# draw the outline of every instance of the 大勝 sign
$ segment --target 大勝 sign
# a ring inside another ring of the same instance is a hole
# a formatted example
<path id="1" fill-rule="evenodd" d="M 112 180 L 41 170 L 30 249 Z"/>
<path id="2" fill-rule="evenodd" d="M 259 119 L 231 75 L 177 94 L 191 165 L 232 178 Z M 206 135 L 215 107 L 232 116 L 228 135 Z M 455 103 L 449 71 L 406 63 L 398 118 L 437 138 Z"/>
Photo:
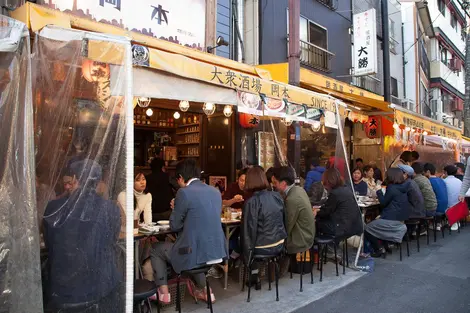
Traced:
<path id="1" fill-rule="evenodd" d="M 362 13 L 354 14 L 353 18 L 354 30 L 354 54 L 353 52 L 354 60 L 354 75 L 358 76 L 374 74 L 377 72 L 377 43 L 376 20 L 376 13 L 375 9 L 371 9 Z"/>
<path id="2" fill-rule="evenodd" d="M 56 9 L 99 22 L 109 24 L 123 28 L 130 31 L 135 31 L 147 35 L 166 40 L 200 50 L 204 50 L 205 40 L 205 25 L 206 20 L 205 16 L 206 8 L 205 0 L 42 0 L 40 4 Z"/>

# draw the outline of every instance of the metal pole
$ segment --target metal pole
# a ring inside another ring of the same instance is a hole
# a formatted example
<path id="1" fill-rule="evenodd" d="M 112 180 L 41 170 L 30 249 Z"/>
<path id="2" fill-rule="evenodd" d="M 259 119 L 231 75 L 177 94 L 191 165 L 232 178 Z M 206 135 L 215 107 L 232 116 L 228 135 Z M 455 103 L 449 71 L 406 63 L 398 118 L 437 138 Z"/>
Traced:
<path id="1" fill-rule="evenodd" d="M 382 28 L 383 32 L 382 33 L 383 55 L 383 71 L 384 93 L 384 99 L 387 103 L 391 101 L 390 84 L 390 49 L 389 44 L 390 40 L 389 35 L 389 30 L 388 7 L 388 0 L 381 0 L 382 8 Z"/>
<path id="2" fill-rule="evenodd" d="M 288 57 L 289 77 L 289 85 L 300 86 L 300 10 L 300 0 L 289 0 L 288 4 L 289 8 L 289 53 Z M 298 177 L 300 174 L 300 159 L 301 155 L 300 134 L 300 126 L 298 122 L 296 122 L 288 129 L 288 160 L 294 168 Z"/>
<path id="3" fill-rule="evenodd" d="M 464 106 L 463 111 L 464 109 L 464 135 L 468 137 L 470 136 L 470 33 L 469 35 L 467 31 L 466 38 L 466 44 L 465 67 L 465 89 Z"/>

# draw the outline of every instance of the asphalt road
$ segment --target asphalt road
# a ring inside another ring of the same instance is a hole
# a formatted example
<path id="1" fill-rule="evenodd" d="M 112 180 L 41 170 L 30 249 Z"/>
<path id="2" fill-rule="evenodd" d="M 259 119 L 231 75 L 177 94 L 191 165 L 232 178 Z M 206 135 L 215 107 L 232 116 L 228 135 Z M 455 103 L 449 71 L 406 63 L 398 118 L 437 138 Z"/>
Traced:
<path id="1" fill-rule="evenodd" d="M 395 251 L 385 259 L 376 260 L 375 271 L 332 293 L 323 298 L 295 311 L 297 313 L 311 313 L 315 312 L 328 313 L 431 313 L 470 313 L 470 224 L 459 233 L 453 231 L 450 237 L 447 232 L 444 240 L 439 235 L 437 242 L 427 246 L 425 237 L 421 237 L 421 250 L 418 254 L 415 242 L 411 244 L 411 257 L 407 257 L 405 247 L 403 263 L 399 261 L 399 252 Z"/>

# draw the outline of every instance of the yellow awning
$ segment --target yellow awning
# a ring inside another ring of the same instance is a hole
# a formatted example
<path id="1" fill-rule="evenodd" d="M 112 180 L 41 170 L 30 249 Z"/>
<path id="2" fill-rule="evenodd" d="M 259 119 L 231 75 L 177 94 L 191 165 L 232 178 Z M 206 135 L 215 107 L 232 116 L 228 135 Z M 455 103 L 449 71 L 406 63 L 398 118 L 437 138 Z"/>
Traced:
<path id="1" fill-rule="evenodd" d="M 451 126 L 448 126 L 438 122 L 425 117 L 420 116 L 416 114 L 409 112 L 405 112 L 400 109 L 395 109 L 395 122 L 404 126 L 412 128 L 416 128 L 427 131 L 427 132 L 445 137 L 456 140 L 458 140 L 462 138 L 461 130 L 458 129 Z"/>
<path id="2" fill-rule="evenodd" d="M 390 112 L 393 110 L 389 108 L 389 103 L 384 101 L 383 97 L 367 91 L 318 73 L 309 70 L 301 67 L 300 74 L 300 81 L 301 87 L 322 92 L 352 103 L 363 109 L 371 111 L 378 111 Z M 259 65 L 258 68 L 268 70 L 273 78 L 275 80 L 287 83 L 288 81 L 288 63 L 279 63 L 277 64 Z"/>
<path id="3" fill-rule="evenodd" d="M 23 22 L 33 31 L 37 31 L 48 25 L 57 25 L 62 27 L 109 34 L 131 38 L 133 42 L 148 47 L 149 51 L 148 67 L 185 77 L 232 89 L 254 93 L 262 93 L 271 98 L 284 99 L 297 104 L 304 104 L 308 106 L 327 110 L 335 112 L 335 98 L 326 95 L 272 80 L 270 72 L 266 70 L 189 48 L 173 43 L 137 33 L 128 31 L 112 25 L 97 22 L 31 3 L 27 3 L 11 13 L 12 17 Z M 109 46 L 101 46 L 109 43 L 92 42 L 89 46 L 88 58 L 97 58 L 104 63 L 103 57 L 109 59 L 110 63 L 118 62 L 115 56 L 109 53 Z M 343 107 L 340 111 L 345 111 Z"/>

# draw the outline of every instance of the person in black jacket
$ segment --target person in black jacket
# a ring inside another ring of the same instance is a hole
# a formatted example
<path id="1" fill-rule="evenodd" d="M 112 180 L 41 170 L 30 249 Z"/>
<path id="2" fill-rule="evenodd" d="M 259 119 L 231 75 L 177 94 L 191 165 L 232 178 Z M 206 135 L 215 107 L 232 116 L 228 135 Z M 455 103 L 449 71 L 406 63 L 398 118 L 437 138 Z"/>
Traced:
<path id="1" fill-rule="evenodd" d="M 147 187 L 148 191 L 152 196 L 152 219 L 155 223 L 160 220 L 168 220 L 172 212 L 170 205 L 171 201 L 174 197 L 171 184 L 169 176 L 164 170 L 164 161 L 159 158 L 154 158 L 151 163 L 151 167 L 152 173 L 146 177 L 147 183 Z"/>
<path id="2" fill-rule="evenodd" d="M 376 219 L 367 225 L 364 234 L 365 238 L 370 242 L 374 251 L 371 255 L 375 257 L 385 256 L 385 249 L 379 240 L 401 243 L 407 229 L 406 225 L 402 222 L 409 218 L 411 211 L 411 205 L 408 199 L 407 191 L 410 187 L 411 181 L 406 181 L 402 171 L 398 168 L 390 168 L 387 172 L 387 177 L 388 185 L 386 191 L 381 190 L 377 191 L 378 198 L 383 208 L 380 218 Z"/>
<path id="3" fill-rule="evenodd" d="M 344 182 L 338 170 L 334 168 L 329 168 L 323 175 L 322 180 L 323 184 L 329 193 L 326 203 L 319 209 L 314 210 L 318 232 L 324 234 L 334 235 L 337 240 L 342 240 L 350 237 L 354 235 L 360 235 L 363 231 L 363 224 L 361 214 L 351 187 L 344 184 Z"/>
<path id="4" fill-rule="evenodd" d="M 243 257 L 245 264 L 249 265 L 250 257 L 257 254 L 264 255 L 279 255 L 284 249 L 284 242 L 287 237 L 284 221 L 284 202 L 279 193 L 273 191 L 269 191 L 270 186 L 263 170 L 259 167 L 254 167 L 248 170 L 245 185 L 245 190 L 254 194 L 245 203 L 243 207 L 241 229 L 241 244 Z M 254 277 L 255 281 L 258 282 L 258 278 Z"/>

